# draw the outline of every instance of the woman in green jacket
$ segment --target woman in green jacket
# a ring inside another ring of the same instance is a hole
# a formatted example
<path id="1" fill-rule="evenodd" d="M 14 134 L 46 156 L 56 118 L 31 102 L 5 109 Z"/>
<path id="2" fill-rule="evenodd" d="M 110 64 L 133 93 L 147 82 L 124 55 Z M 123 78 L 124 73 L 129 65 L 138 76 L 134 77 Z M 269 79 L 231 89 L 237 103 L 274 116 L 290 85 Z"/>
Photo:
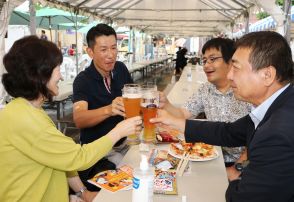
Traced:
<path id="1" fill-rule="evenodd" d="M 1 169 L 0 176 L 0 201 L 52 201 L 56 202 L 69 200 L 68 193 L 68 182 L 75 191 L 79 191 L 79 186 L 75 185 L 76 171 L 87 169 L 94 164 L 111 150 L 112 146 L 120 139 L 130 134 L 137 133 L 141 130 L 141 117 L 136 117 L 120 122 L 116 127 L 103 137 L 89 144 L 81 145 L 76 143 L 69 137 L 64 136 L 56 127 L 52 121 L 42 108 L 42 105 L 45 100 L 52 100 L 52 97 L 58 95 L 58 82 L 62 79 L 59 66 L 62 62 L 62 54 L 55 44 L 44 40 L 41 40 L 34 36 L 29 36 L 16 41 L 10 50 L 4 57 L 3 62 L 7 73 L 3 74 L 2 82 L 7 92 L 14 98 L 5 108 L 0 111 L 0 165 Z"/>

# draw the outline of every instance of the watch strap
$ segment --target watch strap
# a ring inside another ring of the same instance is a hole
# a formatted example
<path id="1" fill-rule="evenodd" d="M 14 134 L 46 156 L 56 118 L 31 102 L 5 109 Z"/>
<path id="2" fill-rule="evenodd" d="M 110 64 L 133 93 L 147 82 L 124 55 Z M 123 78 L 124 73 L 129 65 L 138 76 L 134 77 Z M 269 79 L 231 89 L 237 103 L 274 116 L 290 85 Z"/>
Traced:
<path id="1" fill-rule="evenodd" d="M 82 187 L 77 193 L 76 191 L 76 196 L 80 197 L 81 198 L 83 193 L 88 190 L 87 189 L 86 187 Z"/>
<path id="2" fill-rule="evenodd" d="M 234 166 L 237 171 L 242 172 L 245 167 L 247 167 L 250 161 L 249 160 L 245 160 L 247 161 L 243 161 L 242 163 L 236 163 Z"/>
<path id="3" fill-rule="evenodd" d="M 242 163 L 236 163 L 234 166 L 237 171 L 242 172 L 244 167 L 243 167 Z"/>

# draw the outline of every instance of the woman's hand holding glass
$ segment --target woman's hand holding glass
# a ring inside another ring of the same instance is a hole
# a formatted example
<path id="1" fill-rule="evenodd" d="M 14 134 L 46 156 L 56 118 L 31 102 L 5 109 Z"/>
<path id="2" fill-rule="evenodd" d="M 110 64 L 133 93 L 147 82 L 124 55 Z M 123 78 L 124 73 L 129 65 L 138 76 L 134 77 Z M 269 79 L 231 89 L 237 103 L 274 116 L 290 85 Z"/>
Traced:
<path id="1" fill-rule="evenodd" d="M 109 137 L 113 140 L 114 143 L 121 139 L 122 138 L 127 136 L 131 134 L 134 134 L 139 135 L 142 129 L 142 119 L 140 116 L 136 116 L 136 117 L 129 118 L 118 123 L 115 128 L 114 128 L 108 133 Z"/>

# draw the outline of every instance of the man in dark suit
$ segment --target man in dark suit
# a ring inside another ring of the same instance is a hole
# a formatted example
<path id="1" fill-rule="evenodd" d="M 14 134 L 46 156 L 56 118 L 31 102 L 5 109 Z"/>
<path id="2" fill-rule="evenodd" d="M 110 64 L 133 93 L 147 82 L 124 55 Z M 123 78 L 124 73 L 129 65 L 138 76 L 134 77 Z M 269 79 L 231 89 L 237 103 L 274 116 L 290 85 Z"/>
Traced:
<path id="1" fill-rule="evenodd" d="M 178 128 L 185 132 L 185 138 L 187 142 L 205 142 L 209 144 L 224 146 L 247 146 L 248 150 L 248 161 L 242 165 L 236 166 L 241 174 L 231 179 L 226 194 L 226 200 L 232 202 L 266 202 L 270 201 L 277 202 L 284 202 L 294 201 L 294 90 L 291 82 L 293 78 L 293 64 L 291 50 L 287 42 L 280 34 L 273 32 L 258 32 L 245 35 L 236 43 L 237 49 L 232 59 L 233 65 L 228 75 L 235 95 L 238 99 L 252 103 L 254 106 L 250 114 L 232 123 L 212 122 L 204 122 L 192 120 L 187 120 L 176 118 L 164 111 L 159 111 L 159 118 L 153 119 L 152 122 L 160 122 L 167 125 Z"/>

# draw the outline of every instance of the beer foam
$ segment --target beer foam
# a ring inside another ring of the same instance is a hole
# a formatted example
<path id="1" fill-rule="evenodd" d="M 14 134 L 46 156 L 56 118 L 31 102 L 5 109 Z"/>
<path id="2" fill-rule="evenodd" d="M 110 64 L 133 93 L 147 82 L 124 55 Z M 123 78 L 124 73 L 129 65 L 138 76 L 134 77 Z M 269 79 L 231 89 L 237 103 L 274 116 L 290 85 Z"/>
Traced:
<path id="1" fill-rule="evenodd" d="M 141 107 L 146 108 L 158 108 L 158 104 L 156 103 L 141 103 Z"/>
<path id="2" fill-rule="evenodd" d="M 137 94 L 132 93 L 134 94 L 130 93 L 125 93 L 127 94 L 123 94 L 122 97 L 127 98 L 141 98 L 142 96 L 142 95 L 137 93 Z"/>
<path id="3" fill-rule="evenodd" d="M 155 92 L 147 92 L 143 94 L 143 97 L 146 99 L 156 99 L 157 98 L 156 94 L 153 93 Z"/>

